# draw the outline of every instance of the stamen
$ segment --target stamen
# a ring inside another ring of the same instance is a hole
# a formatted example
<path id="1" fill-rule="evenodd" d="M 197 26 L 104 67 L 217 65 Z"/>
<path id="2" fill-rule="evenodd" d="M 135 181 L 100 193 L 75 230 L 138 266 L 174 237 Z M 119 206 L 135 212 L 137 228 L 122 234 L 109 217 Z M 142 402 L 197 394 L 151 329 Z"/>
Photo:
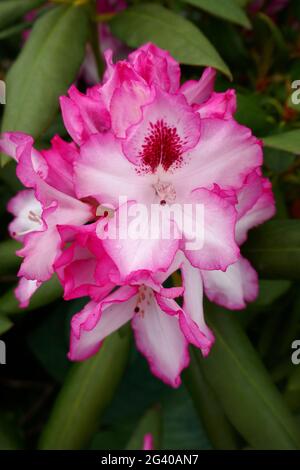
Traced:
<path id="1" fill-rule="evenodd" d="M 172 204 L 176 199 L 176 192 L 174 187 L 171 183 L 167 183 L 161 182 L 160 180 L 155 184 L 153 186 L 156 194 L 160 200 L 160 205 L 165 206 L 167 203 Z"/>
<path id="2" fill-rule="evenodd" d="M 154 124 L 150 122 L 150 129 L 147 136 L 146 136 L 139 155 L 144 167 L 148 168 L 154 174 L 157 168 L 161 164 L 164 170 L 167 171 L 172 166 L 179 166 L 182 161 L 182 149 L 183 143 L 175 127 L 170 127 L 163 120 L 159 120 Z"/>
<path id="3" fill-rule="evenodd" d="M 115 210 L 112 208 L 107 207 L 100 204 L 97 208 L 96 211 L 96 216 L 101 217 L 113 218 L 115 213 Z"/>

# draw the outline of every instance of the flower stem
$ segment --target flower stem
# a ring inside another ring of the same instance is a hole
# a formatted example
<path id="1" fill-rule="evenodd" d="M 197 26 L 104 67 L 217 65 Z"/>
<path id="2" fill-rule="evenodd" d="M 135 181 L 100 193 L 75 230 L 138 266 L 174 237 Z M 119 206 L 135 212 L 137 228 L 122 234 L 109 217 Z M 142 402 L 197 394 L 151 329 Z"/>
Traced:
<path id="1" fill-rule="evenodd" d="M 101 416 L 113 397 L 119 384 L 127 363 L 130 343 L 130 334 L 129 325 L 126 325 L 122 331 L 118 331 L 109 336 L 105 341 L 99 352 L 93 357 L 88 360 L 73 365 L 57 398 L 48 422 L 43 431 L 39 445 L 39 449 L 63 449 L 68 450 L 83 449 L 87 447 L 99 424 Z"/>

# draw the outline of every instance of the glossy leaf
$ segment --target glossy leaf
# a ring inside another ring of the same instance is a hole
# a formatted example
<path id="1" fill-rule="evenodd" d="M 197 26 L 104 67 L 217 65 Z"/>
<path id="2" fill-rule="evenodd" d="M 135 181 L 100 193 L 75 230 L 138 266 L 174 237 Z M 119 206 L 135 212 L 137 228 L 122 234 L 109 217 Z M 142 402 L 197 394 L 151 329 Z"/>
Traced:
<path id="1" fill-rule="evenodd" d="M 23 17 L 26 13 L 44 4 L 47 0 L 5 0 L 0 2 L 0 30 L 7 25 L 18 19 Z"/>
<path id="2" fill-rule="evenodd" d="M 6 332 L 10 329 L 12 328 L 13 324 L 11 321 L 11 320 L 4 316 L 0 316 L 0 335 L 4 334 Z"/>
<path id="3" fill-rule="evenodd" d="M 136 47 L 146 42 L 150 41 L 167 50 L 180 62 L 184 64 L 206 66 L 212 66 L 229 76 L 231 76 L 229 69 L 213 46 L 197 27 L 188 20 L 167 9 L 157 4 L 143 3 L 127 9 L 114 17 L 110 23 L 110 27 L 115 35 L 132 47 Z"/>
<path id="4" fill-rule="evenodd" d="M 247 16 L 241 7 L 237 4 L 235 0 L 222 0 L 220 3 L 220 0 L 184 0 L 184 1 L 209 13 L 216 16 L 228 21 L 235 23 L 246 28 L 251 28 L 251 24 Z"/>
<path id="5" fill-rule="evenodd" d="M 64 94 L 75 77 L 83 58 L 87 36 L 87 18 L 86 11 L 82 7 L 60 6 L 52 9 L 37 20 L 29 37 L 19 56 L 10 69 L 6 79 L 7 97 L 2 126 L 2 131 L 23 131 L 38 139 L 51 123 L 58 109 L 58 99 L 60 95 Z M 7 157 L 2 160 L 7 162 Z"/>
<path id="6" fill-rule="evenodd" d="M 46 305 L 56 300 L 62 296 L 62 288 L 56 276 L 53 276 L 50 280 L 43 284 L 34 294 L 31 299 L 29 306 L 26 308 L 20 308 L 17 300 L 14 293 L 14 289 L 9 290 L 5 294 L 0 297 L 0 317 L 2 312 L 3 313 L 8 315 L 20 313 L 34 310 Z"/>
<path id="7" fill-rule="evenodd" d="M 192 347 L 190 351 L 191 360 L 190 364 L 184 375 L 184 380 L 199 416 L 200 419 L 214 448 L 214 449 L 233 450 L 238 448 L 234 431 L 225 414 L 213 390 L 207 382 L 199 364 L 198 354 Z"/>
<path id="8" fill-rule="evenodd" d="M 210 304 L 206 307 L 207 317 L 216 337 L 216 341 L 210 354 L 206 359 L 201 358 L 199 362 L 206 378 L 215 392 L 225 412 L 232 423 L 253 449 L 300 449 L 300 435 L 293 418 L 256 352 L 242 328 L 234 318 L 233 314 Z"/>
<path id="9" fill-rule="evenodd" d="M 156 406 L 146 412 L 139 422 L 135 430 L 126 447 L 126 449 L 131 450 L 139 450 L 143 449 L 145 435 L 150 434 L 152 435 L 154 449 L 157 450 L 161 448 L 162 420 L 161 411 L 160 407 Z"/>
<path id="10" fill-rule="evenodd" d="M 0 274 L 7 274 L 16 271 L 20 263 L 21 259 L 16 255 L 16 251 L 21 247 L 20 243 L 13 240 L 7 240 L 0 243 Z"/>
<path id="11" fill-rule="evenodd" d="M 286 220 L 273 220 L 254 230 L 250 233 L 248 241 L 242 250 L 245 255 L 252 263 L 262 277 L 268 279 L 300 280 L 300 220 Z"/>
<path id="12" fill-rule="evenodd" d="M 285 151 L 297 154 L 300 154 L 300 130 L 293 130 L 287 132 L 270 136 L 264 137 L 263 140 L 265 146 L 268 147 Z"/>
<path id="13" fill-rule="evenodd" d="M 101 416 L 111 400 L 118 386 L 127 363 L 130 341 L 130 336 L 128 326 L 114 333 L 105 340 L 99 352 L 93 357 L 88 360 L 73 365 L 56 400 L 48 422 L 41 437 L 39 449 L 83 449 L 89 443 L 99 424 Z"/>

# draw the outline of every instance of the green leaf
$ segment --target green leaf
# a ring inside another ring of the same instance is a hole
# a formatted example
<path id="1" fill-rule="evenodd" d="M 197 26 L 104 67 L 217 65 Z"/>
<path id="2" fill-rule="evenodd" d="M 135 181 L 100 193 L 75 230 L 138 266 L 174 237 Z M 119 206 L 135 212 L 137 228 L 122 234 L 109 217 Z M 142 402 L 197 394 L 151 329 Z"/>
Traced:
<path id="1" fill-rule="evenodd" d="M 268 120 L 268 115 L 262 105 L 260 96 L 256 94 L 252 94 L 248 93 L 247 94 L 238 92 L 237 95 L 237 110 L 235 114 L 235 118 L 239 123 L 248 127 L 252 129 L 253 133 L 259 136 L 263 135 L 268 132 L 271 126 Z"/>
<path id="2" fill-rule="evenodd" d="M 274 173 L 279 174 L 283 172 L 288 170 L 290 166 L 294 163 L 296 157 L 294 154 L 281 150 L 269 148 L 264 148 L 264 161 L 265 165 L 271 169 Z"/>
<path id="3" fill-rule="evenodd" d="M 213 390 L 207 382 L 204 377 L 198 362 L 198 355 L 192 347 L 190 350 L 190 356 L 191 360 L 188 368 L 184 373 L 184 381 L 191 396 L 200 419 L 214 448 L 214 449 L 233 450 L 238 448 L 234 431 L 223 411 Z"/>
<path id="4" fill-rule="evenodd" d="M 289 290 L 292 284 L 291 281 L 285 280 L 259 280 L 259 294 L 256 300 L 250 304 L 250 307 L 261 307 L 259 308 L 265 307 L 271 304 L 276 301 Z"/>
<path id="5" fill-rule="evenodd" d="M 263 140 L 265 146 L 268 147 L 285 151 L 297 154 L 300 154 L 300 130 L 294 130 L 275 135 L 264 137 Z"/>
<path id="6" fill-rule="evenodd" d="M 161 449 L 162 420 L 161 409 L 157 406 L 156 406 L 146 412 L 139 422 L 137 426 L 126 447 L 126 449 L 131 450 L 143 450 L 144 438 L 146 434 L 151 434 L 153 441 L 154 449 L 156 450 Z"/>
<path id="7" fill-rule="evenodd" d="M 26 308 L 20 308 L 17 300 L 14 293 L 14 289 L 7 291 L 0 299 L 0 317 L 2 313 L 9 315 L 16 314 L 31 311 L 39 308 L 52 302 L 62 296 L 62 288 L 56 276 L 53 276 L 50 280 L 44 283 L 34 294 L 31 299 L 29 306 Z"/>
<path id="8" fill-rule="evenodd" d="M 13 324 L 11 321 L 11 320 L 4 316 L 1 316 L 0 319 L 0 335 L 1 335 L 8 331 L 8 330 L 12 328 Z"/>
<path id="9" fill-rule="evenodd" d="M 248 240 L 242 250 L 244 254 L 251 262 L 263 278 L 268 279 L 300 280 L 300 220 L 283 219 L 281 220 L 273 220 L 268 222 L 262 226 L 250 232 Z"/>
<path id="10" fill-rule="evenodd" d="M 22 22 L 18 24 L 5 29 L 0 32 L 0 40 L 2 40 L 14 35 L 18 34 L 27 29 L 31 28 L 31 27 L 33 23 L 31 22 L 25 21 L 27 22 Z"/>
<path id="11" fill-rule="evenodd" d="M 251 28 L 251 24 L 246 14 L 241 7 L 237 4 L 235 0 L 184 0 L 185 2 L 190 4 L 203 10 L 211 14 L 249 29 Z"/>
<path id="12" fill-rule="evenodd" d="M 0 417 L 0 450 L 17 450 L 22 449 L 23 445 L 16 429 L 17 428 L 16 423 L 12 423 L 5 414 L 1 412 Z"/>
<path id="13" fill-rule="evenodd" d="M 39 445 L 39 449 L 64 449 L 68 450 L 83 449 L 87 446 L 100 423 L 100 418 L 108 405 L 117 389 L 127 363 L 130 343 L 129 325 L 106 338 L 99 352 L 93 357 L 83 362 L 73 365 L 57 398 L 48 422 L 43 431 Z"/>
<path id="14" fill-rule="evenodd" d="M 199 421 L 192 401 L 185 387 L 180 387 L 179 389 L 171 391 L 168 397 L 164 397 L 162 401 L 163 417 L 163 428 L 164 432 L 163 441 L 163 449 L 174 449 L 178 450 L 187 449 L 199 449 L 204 450 L 211 449 L 211 444 L 203 427 Z"/>
<path id="15" fill-rule="evenodd" d="M 8 240 L 0 243 L 0 261 L 1 259 L 0 268 L 0 274 L 6 274 L 17 271 L 16 270 L 20 264 L 20 258 L 16 255 L 16 251 L 21 248 L 21 244 L 19 242 L 12 240 Z"/>
<path id="16" fill-rule="evenodd" d="M 299 366 L 294 366 L 294 368 L 290 377 L 284 394 L 285 398 L 286 401 L 291 410 L 295 411 L 299 411 L 300 409 L 300 366 L 298 365 Z"/>
<path id="17" fill-rule="evenodd" d="M 272 381 L 264 366 L 244 331 L 230 312 L 209 304 L 206 309 L 209 323 L 213 330 L 216 340 L 211 352 L 207 358 L 200 358 L 199 362 L 206 378 L 215 392 L 225 412 L 232 423 L 249 444 L 255 449 L 300 449 L 300 436 L 294 420 L 284 402 L 282 397 Z"/>
<path id="18" fill-rule="evenodd" d="M 81 7 L 65 6 L 60 6 L 52 9 L 37 20 L 28 40 L 18 58 L 9 70 L 6 80 L 7 97 L 2 126 L 2 131 L 23 131 L 37 138 L 49 127 L 58 109 L 58 99 L 60 95 L 64 94 L 75 77 L 83 58 L 88 31 L 88 24 L 86 10 Z M 3 161 L 4 163 L 8 160 L 6 156 Z"/>
<path id="19" fill-rule="evenodd" d="M 137 5 L 127 9 L 115 16 L 109 24 L 113 33 L 122 40 L 132 47 L 137 47 L 146 42 L 150 41 L 167 50 L 181 63 L 192 65 L 207 66 L 212 66 L 231 77 L 230 71 L 213 46 L 197 27 L 193 23 L 171 11 L 170 11 L 159 5 L 155 4 L 146 3 Z"/>
<path id="20" fill-rule="evenodd" d="M 36 8 L 45 3 L 46 0 L 7 0 L 0 2 L 0 30 L 4 28 L 7 25 L 14 22 L 16 20 L 23 17 L 27 12 Z"/>

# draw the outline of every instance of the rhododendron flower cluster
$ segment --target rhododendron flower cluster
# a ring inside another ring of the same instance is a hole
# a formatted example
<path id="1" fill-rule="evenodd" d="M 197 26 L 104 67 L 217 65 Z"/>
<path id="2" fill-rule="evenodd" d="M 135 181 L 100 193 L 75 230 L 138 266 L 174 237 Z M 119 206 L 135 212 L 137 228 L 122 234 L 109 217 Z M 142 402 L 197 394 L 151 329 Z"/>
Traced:
<path id="1" fill-rule="evenodd" d="M 18 132 L 2 134 L 1 149 L 16 160 L 18 177 L 26 189 L 20 192 L 10 201 L 8 209 L 14 216 L 10 229 L 11 236 L 22 242 L 23 246 L 17 253 L 23 258 L 19 273 L 20 282 L 15 292 L 21 305 L 26 306 L 36 289 L 56 273 L 63 287 L 65 300 L 86 296 L 91 300 L 72 319 L 69 358 L 76 361 L 84 360 L 98 351 L 104 338 L 130 320 L 137 347 L 147 359 L 153 374 L 172 386 L 179 387 L 181 370 L 189 363 L 188 345 L 193 343 L 206 357 L 214 342 L 213 333 L 205 323 L 203 308 L 203 292 L 213 301 L 231 309 L 244 308 L 247 302 L 255 299 L 258 292 L 257 274 L 250 264 L 240 253 L 240 245 L 246 241 L 248 230 L 270 218 L 274 213 L 274 203 L 270 183 L 262 174 L 262 146 L 249 129 L 238 124 L 234 118 L 236 100 L 234 91 L 214 92 L 215 70 L 207 68 L 200 79 L 180 83 L 180 66 L 169 54 L 152 44 L 146 44 L 130 54 L 126 60 L 113 63 L 111 51 L 106 53 L 107 66 L 102 82 L 82 93 L 72 86 L 60 102 L 64 123 L 72 141 L 68 143 L 55 135 L 48 150 L 37 150 L 31 137 Z M 160 208 L 160 219 L 155 226 L 155 237 L 145 236 L 145 212 L 139 213 L 140 236 L 107 236 L 117 228 L 126 233 L 126 224 L 136 209 L 141 206 L 150 211 L 152 205 Z M 202 207 L 201 222 L 196 218 L 196 206 Z M 169 237 L 164 236 L 165 225 L 171 228 Z M 174 204 L 181 209 L 180 213 L 170 210 Z M 191 223 L 182 225 L 182 216 Z M 201 244 L 191 244 L 200 237 Z M 181 281 L 169 283 L 176 278 Z"/>

